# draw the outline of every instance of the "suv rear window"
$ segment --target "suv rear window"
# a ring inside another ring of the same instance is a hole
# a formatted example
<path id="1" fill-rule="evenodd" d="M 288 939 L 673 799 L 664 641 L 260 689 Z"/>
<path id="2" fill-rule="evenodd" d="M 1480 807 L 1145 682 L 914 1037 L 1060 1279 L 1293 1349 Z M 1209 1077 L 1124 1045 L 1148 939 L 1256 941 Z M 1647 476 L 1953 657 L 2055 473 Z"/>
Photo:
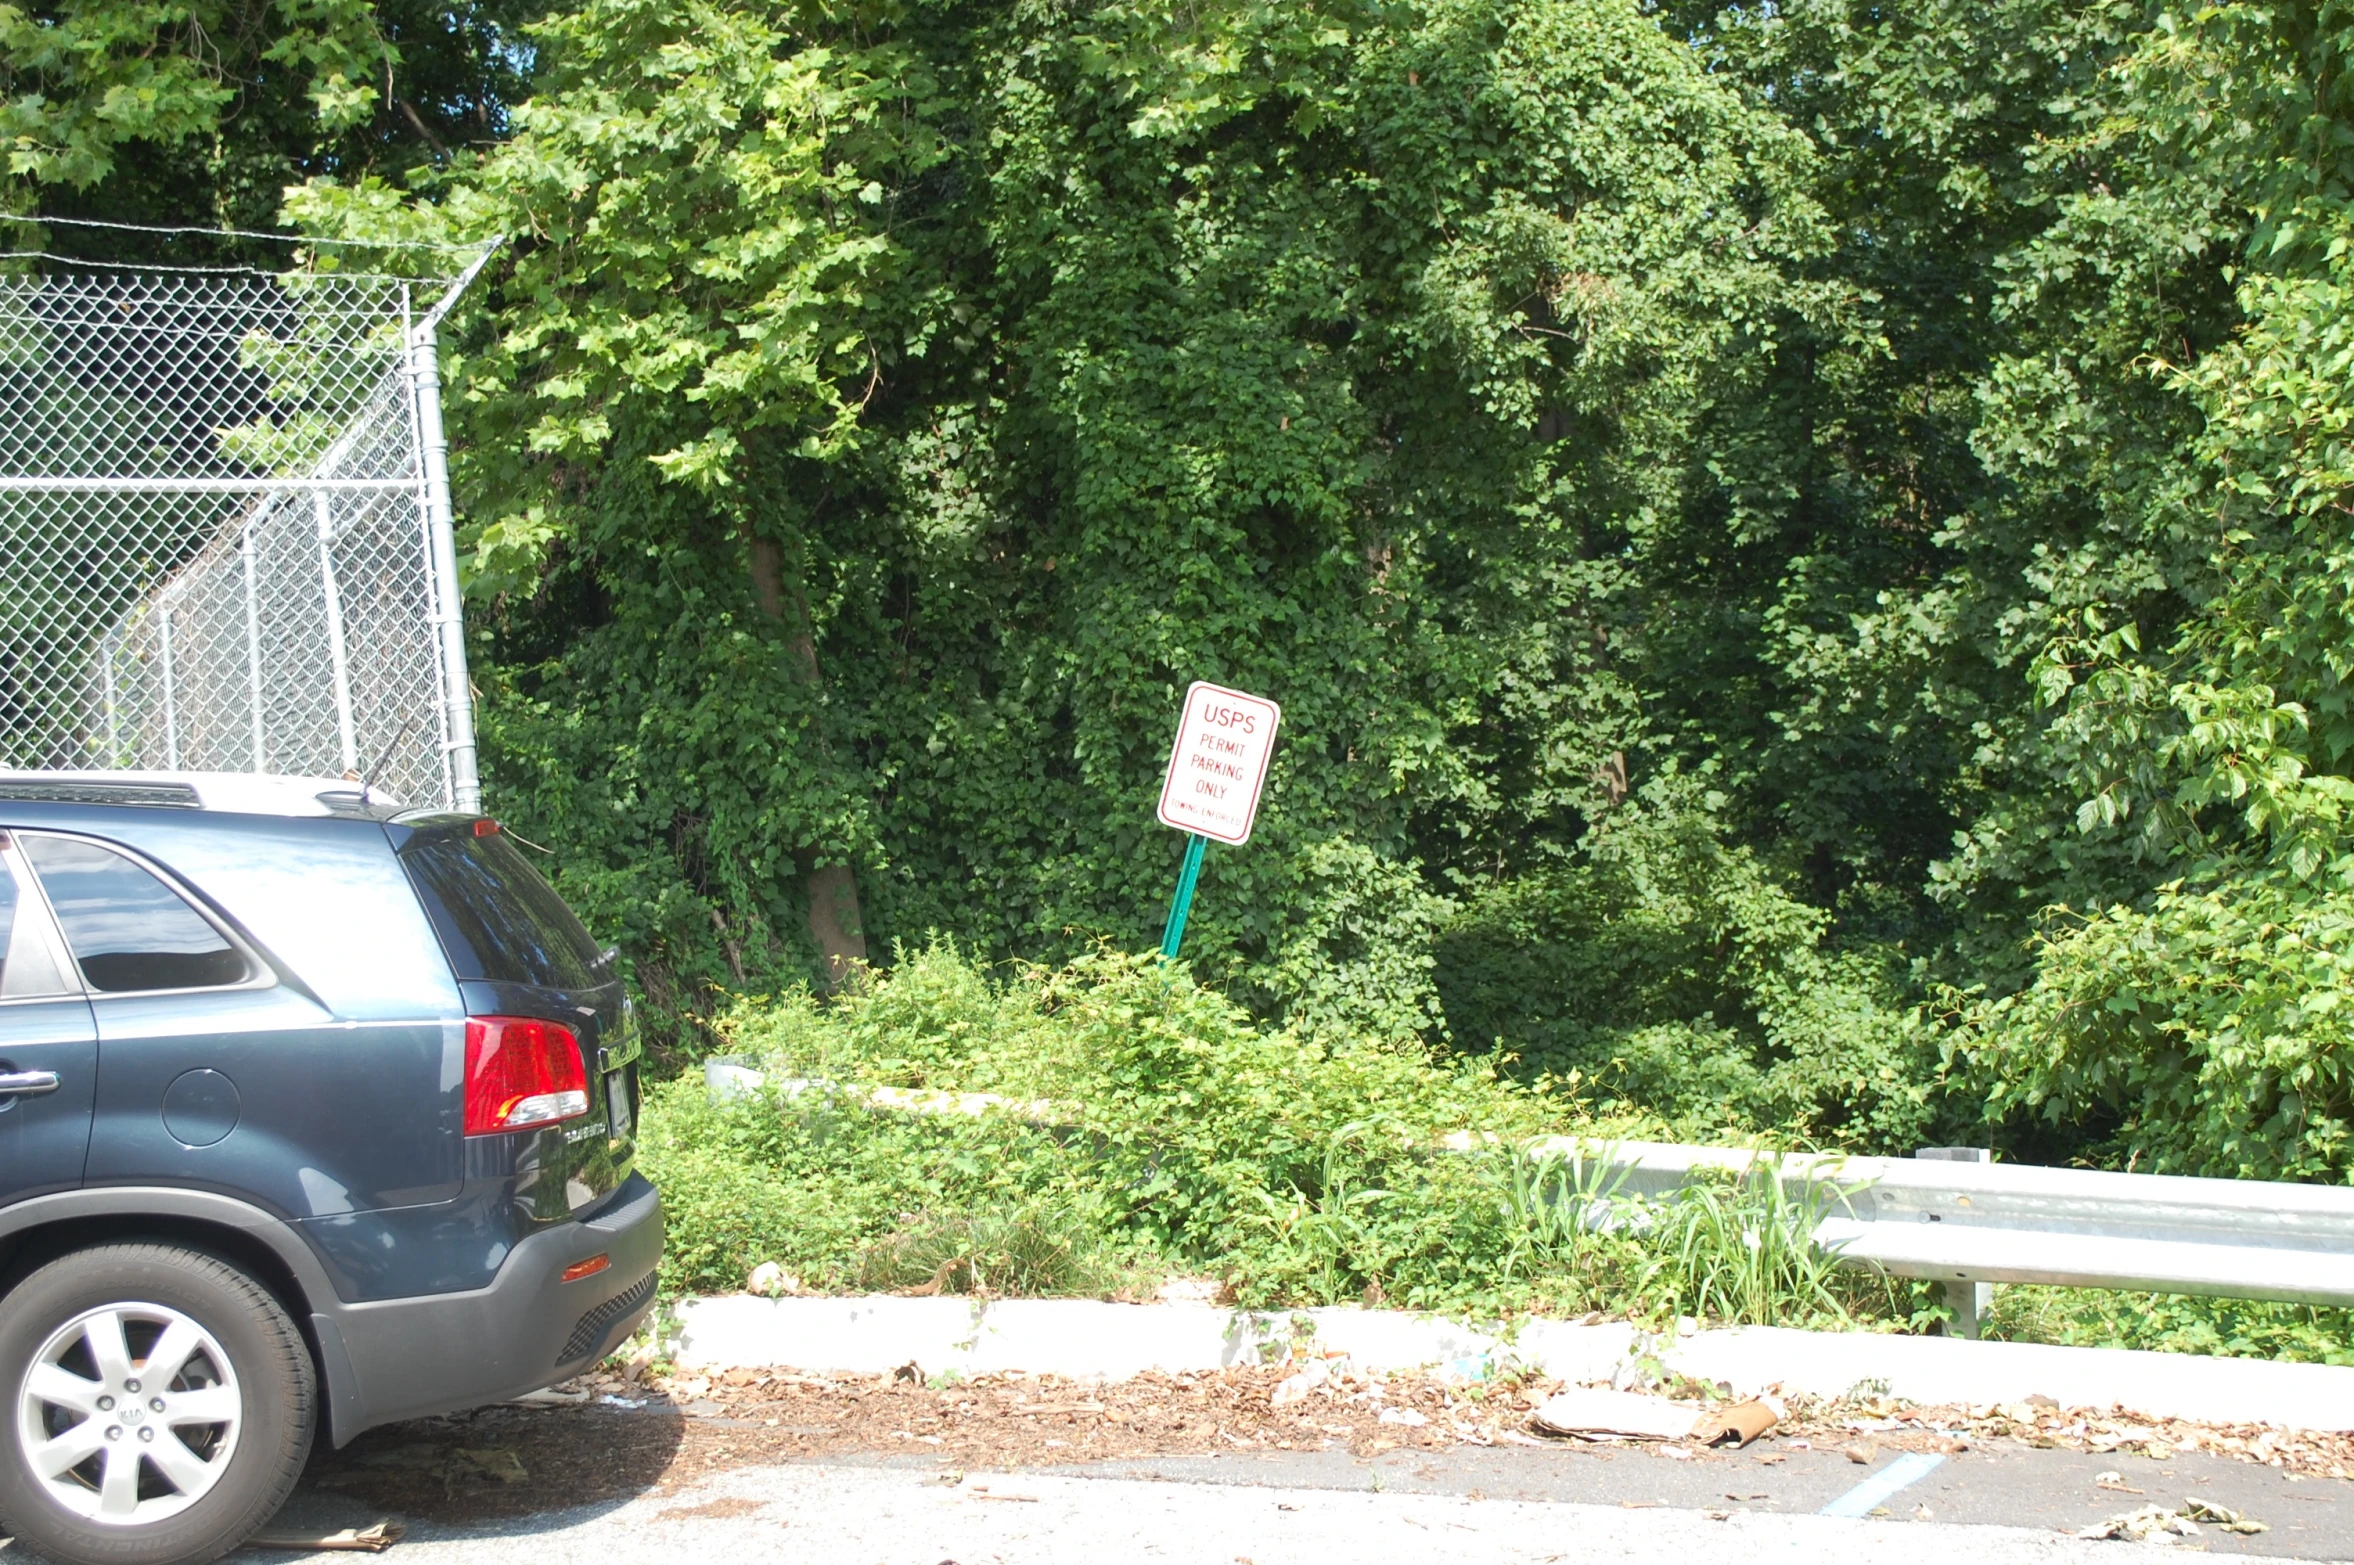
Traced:
<path id="1" fill-rule="evenodd" d="M 586 988 L 602 981 L 597 971 L 598 948 L 572 911 L 503 835 L 434 835 L 410 846 L 401 856 L 459 979 L 516 983 L 559 988 Z"/>

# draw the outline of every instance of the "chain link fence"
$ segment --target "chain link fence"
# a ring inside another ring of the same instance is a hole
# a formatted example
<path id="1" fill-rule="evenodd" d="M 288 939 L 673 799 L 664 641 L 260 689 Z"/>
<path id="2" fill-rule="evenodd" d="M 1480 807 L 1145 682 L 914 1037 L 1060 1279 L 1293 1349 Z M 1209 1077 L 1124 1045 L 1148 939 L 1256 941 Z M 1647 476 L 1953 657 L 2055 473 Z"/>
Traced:
<path id="1" fill-rule="evenodd" d="M 427 280 L 336 271 L 167 270 L 10 255 L 0 276 L 0 769 L 213 771 L 361 778 L 405 803 L 473 809 L 479 804 L 440 419 L 434 327 L 488 253 L 460 276 Z"/>

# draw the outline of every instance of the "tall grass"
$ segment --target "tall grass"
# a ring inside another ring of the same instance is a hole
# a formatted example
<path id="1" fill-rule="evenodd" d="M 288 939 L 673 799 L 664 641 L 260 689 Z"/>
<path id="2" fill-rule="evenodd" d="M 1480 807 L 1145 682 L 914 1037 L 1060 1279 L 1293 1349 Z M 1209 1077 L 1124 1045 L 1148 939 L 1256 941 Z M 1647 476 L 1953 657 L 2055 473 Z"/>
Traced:
<path id="1" fill-rule="evenodd" d="M 1624 1196 L 1605 1159 L 1536 1157 L 1521 1148 L 1564 1133 L 1598 1141 L 1651 1127 L 1599 1119 L 1575 1096 L 1502 1078 L 1485 1062 L 1435 1055 L 1415 1042 L 1309 1036 L 1265 1026 L 1158 961 L 1104 954 L 1059 970 L 987 971 L 945 945 L 911 953 L 861 992 L 823 1004 L 799 995 L 746 1006 L 730 1021 L 731 1046 L 780 1078 L 823 1079 L 834 1087 L 714 1106 L 690 1076 L 656 1087 L 647 1113 L 643 1156 L 671 1205 L 670 1286 L 732 1290 L 757 1262 L 774 1258 L 815 1287 L 1001 1293 L 1139 1293 L 1165 1273 L 1210 1274 L 1252 1306 L 1374 1302 L 1487 1312 L 1580 1311 L 1802 1321 L 1843 1315 L 1806 1240 L 1754 1192 L 1705 1190 L 1636 1222 L 1612 1219 Z M 1004 1111 L 921 1114 L 868 1106 L 879 1085 L 1002 1096 Z M 1471 1151 L 1447 1150 L 1448 1137 L 1479 1131 Z"/>
<path id="2" fill-rule="evenodd" d="M 910 953 L 866 990 L 822 1004 L 802 995 L 744 1005 L 730 1022 L 731 1045 L 783 1077 L 824 1079 L 834 1086 L 715 1106 L 692 1073 L 651 1087 L 640 1145 L 668 1208 L 667 1289 L 731 1292 L 768 1259 L 819 1289 L 1143 1296 L 1168 1273 L 1215 1276 L 1254 1307 L 1367 1301 L 1491 1314 L 1603 1312 L 1645 1319 L 1925 1329 L 1939 1314 L 1929 1288 L 1842 1268 L 1811 1239 L 1815 1218 L 1841 1195 L 1832 1177 L 1791 1177 L 1768 1160 L 1745 1176 L 1696 1181 L 1668 1199 L 1636 1200 L 1610 1155 L 1610 1141 L 1659 1130 L 1407 1043 L 1301 1035 L 1264 1027 L 1157 961 L 1105 955 L 1064 969 L 990 972 L 945 946 Z M 2344 1362 L 2350 1312 L 2233 1302 L 2018 1288 L 1998 1293 L 1991 1335 Z M 1003 1095 L 1006 1112 L 928 1115 L 871 1107 L 878 1085 Z M 1489 1131 L 1464 1152 L 1443 1150 L 1450 1132 Z"/>
<path id="3" fill-rule="evenodd" d="M 1508 1279 L 1527 1273 L 1557 1272 L 1589 1287 L 1599 1285 L 1621 1256 L 1612 1236 L 1628 1221 L 1627 1199 L 1622 1194 L 1631 1170 L 1614 1162 L 1608 1144 L 1591 1154 L 1581 1141 L 1564 1153 L 1546 1154 L 1529 1147 L 1514 1147 L 1507 1156 L 1503 1196 L 1509 1242 L 1499 1272 Z"/>
<path id="4" fill-rule="evenodd" d="M 1858 1314 L 1884 1319 L 1897 1301 L 1887 1290 L 1846 1272 L 1813 1235 L 1817 1221 L 1853 1189 L 1809 1166 L 1794 1176 L 1770 1153 L 1741 1174 L 1707 1174 L 1662 1197 L 1640 1198 L 1627 1189 L 1632 1170 L 1608 1144 L 1514 1149 L 1508 1161 L 1505 1203 L 1513 1238 L 1501 1265 L 1506 1277 L 1528 1268 L 1567 1275 L 1589 1296 L 1608 1299 L 1633 1312 L 1748 1324 L 1853 1323 Z"/>
<path id="5" fill-rule="evenodd" d="M 1850 1321 L 1854 1289 L 1843 1287 L 1836 1257 L 1812 1238 L 1818 1217 L 1844 1192 L 1811 1170 L 1794 1181 L 1786 1179 L 1779 1160 L 1765 1156 L 1740 1175 L 1695 1179 L 1656 1209 L 1649 1235 L 1654 1295 L 1671 1299 L 1678 1314 L 1742 1324 L 1787 1324 L 1795 1317 Z"/>

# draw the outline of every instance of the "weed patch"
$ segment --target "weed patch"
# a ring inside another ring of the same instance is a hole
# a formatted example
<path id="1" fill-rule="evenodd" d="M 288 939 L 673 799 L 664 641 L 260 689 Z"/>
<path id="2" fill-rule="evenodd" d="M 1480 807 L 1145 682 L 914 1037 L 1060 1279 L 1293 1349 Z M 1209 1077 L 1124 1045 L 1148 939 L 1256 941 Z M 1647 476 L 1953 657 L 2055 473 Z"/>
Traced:
<path id="1" fill-rule="evenodd" d="M 2076 1346 L 2114 1347 L 2344 1365 L 2354 1362 L 2354 1310 L 2281 1302 L 2014 1285 L 1997 1287 L 1984 1331 L 1988 1338 Z"/>
<path id="2" fill-rule="evenodd" d="M 1268 1026 L 1159 961 L 1102 952 L 1065 968 L 991 974 L 946 944 L 915 951 L 859 991 L 824 1003 L 799 995 L 743 1005 L 727 1022 L 730 1047 L 766 1073 L 766 1094 L 715 1105 L 692 1076 L 659 1085 L 649 1097 L 643 1156 L 671 1202 L 667 1280 L 673 1288 L 734 1290 L 759 1261 L 776 1260 L 815 1287 L 876 1291 L 1145 1296 L 1165 1273 L 1210 1274 L 1253 1307 L 1362 1302 L 1503 1313 L 1591 1311 L 1794 1323 L 1899 1317 L 1842 1280 L 1809 1238 L 1805 1201 L 1771 1180 L 1696 1188 L 1625 1221 L 1619 1192 L 1594 1158 L 1533 1156 L 1530 1145 L 1563 1134 L 1596 1143 L 1652 1127 L 1601 1115 L 1557 1081 L 1516 1082 L 1487 1061 L 1436 1053 L 1411 1038 L 1393 1042 Z"/>
<path id="3" fill-rule="evenodd" d="M 1636 1201 L 1606 1147 L 1661 1127 L 1598 1109 L 1558 1080 L 1517 1081 L 1489 1063 L 1420 1046 L 1268 1027 L 1157 960 L 1102 954 L 1061 969 L 987 970 L 945 943 L 913 952 L 857 992 L 822 1003 L 801 995 L 743 1003 L 728 1021 L 729 1046 L 766 1073 L 765 1094 L 715 1105 L 694 1073 L 649 1091 L 641 1156 L 663 1189 L 669 1221 L 664 1283 L 670 1291 L 734 1291 L 771 1259 L 817 1290 L 1147 1298 L 1167 1275 L 1210 1276 L 1255 1308 L 1358 1302 L 1500 1314 L 1601 1312 L 1640 1319 L 1924 1330 L 1939 1314 L 1933 1288 L 1843 1268 L 1810 1238 L 1815 1218 L 1840 1192 L 1835 1177 L 1787 1180 L 1764 1173 L 1689 1182 L 1672 1200 Z M 1998 1290 L 1987 1334 L 2021 1340 L 2345 1362 L 2349 1313 L 2299 1306 L 2024 1287 Z"/>
<path id="4" fill-rule="evenodd" d="M 855 1286 L 867 1291 L 917 1294 L 964 1293 L 1038 1297 L 1101 1294 L 1135 1281 L 1133 1266 L 1123 1267 L 1097 1230 L 1074 1212 L 1047 1207 L 1024 1207 L 1006 1212 L 916 1214 L 902 1226 L 862 1247 L 849 1270 Z"/>

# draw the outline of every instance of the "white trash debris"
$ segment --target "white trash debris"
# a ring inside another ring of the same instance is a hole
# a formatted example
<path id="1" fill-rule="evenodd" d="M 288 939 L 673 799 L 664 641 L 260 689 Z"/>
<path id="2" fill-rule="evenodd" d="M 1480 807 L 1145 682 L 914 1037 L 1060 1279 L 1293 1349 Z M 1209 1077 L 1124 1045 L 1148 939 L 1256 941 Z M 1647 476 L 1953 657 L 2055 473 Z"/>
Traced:
<path id="1" fill-rule="evenodd" d="M 736 1059 L 716 1057 L 705 1061 L 703 1074 L 707 1093 L 714 1104 L 758 1098 L 766 1087 L 766 1074 Z"/>
<path id="2" fill-rule="evenodd" d="M 1329 1366 L 1323 1359 L 1311 1360 L 1299 1371 L 1288 1377 L 1275 1388 L 1271 1400 L 1274 1407 L 1283 1407 L 1293 1405 L 1302 1401 L 1329 1382 L 1331 1373 Z"/>
<path id="3" fill-rule="evenodd" d="M 1656 1396 L 1598 1388 L 1565 1390 L 1548 1399 L 1532 1415 L 1535 1426 L 1550 1433 L 1588 1438 L 1609 1438 L 1675 1441 L 1690 1437 L 1701 1417 L 1699 1409 Z"/>

